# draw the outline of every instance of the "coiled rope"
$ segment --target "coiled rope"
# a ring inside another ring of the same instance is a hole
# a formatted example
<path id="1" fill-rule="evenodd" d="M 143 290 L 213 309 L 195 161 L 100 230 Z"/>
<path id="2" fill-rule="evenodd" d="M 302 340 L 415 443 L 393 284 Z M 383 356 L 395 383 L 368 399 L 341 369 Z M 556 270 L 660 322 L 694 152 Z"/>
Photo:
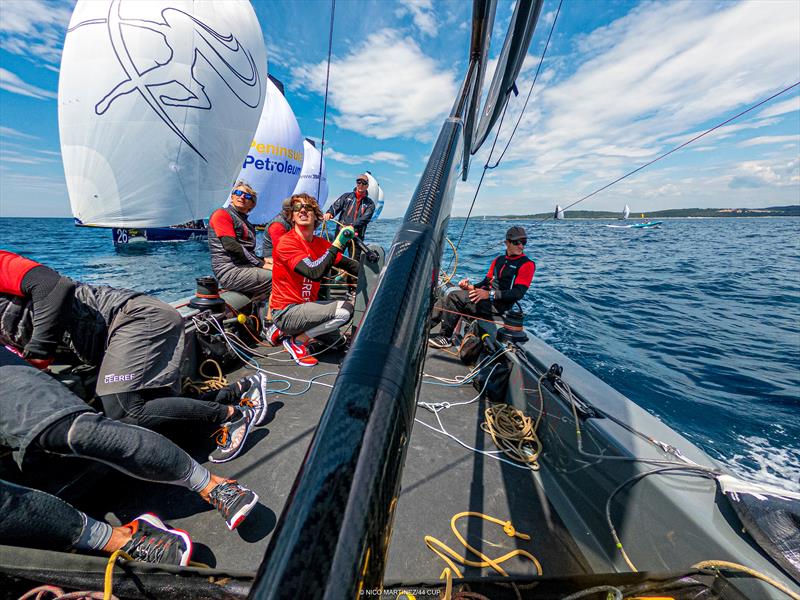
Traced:
<path id="1" fill-rule="evenodd" d="M 539 470 L 538 460 L 543 447 L 536 433 L 541 413 L 535 422 L 521 410 L 507 404 L 492 404 L 485 409 L 485 420 L 481 425 L 481 429 L 492 437 L 493 442 L 507 456 L 511 459 L 527 465 L 533 470 Z"/>

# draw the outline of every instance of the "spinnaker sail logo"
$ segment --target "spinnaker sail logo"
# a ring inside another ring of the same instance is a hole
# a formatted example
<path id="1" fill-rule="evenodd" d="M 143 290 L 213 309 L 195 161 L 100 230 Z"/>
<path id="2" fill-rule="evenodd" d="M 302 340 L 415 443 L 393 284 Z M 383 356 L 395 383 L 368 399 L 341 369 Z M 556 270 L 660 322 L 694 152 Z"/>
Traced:
<path id="1" fill-rule="evenodd" d="M 105 24 L 113 52 L 126 77 L 97 102 L 94 112 L 99 116 L 104 115 L 116 100 L 136 91 L 156 114 L 178 137 L 207 162 L 201 151 L 188 139 L 168 113 L 165 107 L 193 108 L 200 110 L 213 110 L 212 103 L 205 91 L 203 83 L 197 79 L 196 65 L 200 59 L 205 61 L 240 102 L 250 108 L 256 109 L 261 102 L 262 89 L 260 76 L 251 52 L 242 46 L 234 34 L 223 35 L 188 13 L 176 8 L 166 7 L 160 11 L 161 21 L 127 18 L 121 16 L 122 0 L 111 0 L 107 18 L 83 21 L 70 28 L 68 34 L 83 26 Z M 167 62 L 158 62 L 155 57 L 150 60 L 155 66 L 140 70 L 125 40 L 126 28 L 146 29 L 161 35 L 170 53 Z M 247 65 L 240 70 L 231 62 L 238 57 Z"/>

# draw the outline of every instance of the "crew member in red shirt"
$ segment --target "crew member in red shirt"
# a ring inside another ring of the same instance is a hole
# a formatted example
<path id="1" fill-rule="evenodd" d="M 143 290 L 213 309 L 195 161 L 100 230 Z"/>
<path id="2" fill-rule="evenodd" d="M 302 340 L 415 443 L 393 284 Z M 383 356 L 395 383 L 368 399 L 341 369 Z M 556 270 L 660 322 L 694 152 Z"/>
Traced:
<path id="1" fill-rule="evenodd" d="M 282 201 L 281 210 L 270 222 L 265 230 L 262 247 L 262 255 L 271 269 L 273 251 L 281 237 L 287 233 L 292 227 L 292 211 L 291 206 L 297 196 L 290 196 Z"/>
<path id="2" fill-rule="evenodd" d="M 332 244 L 323 238 L 314 236 L 314 230 L 323 219 L 323 215 L 315 198 L 303 193 L 293 196 L 291 220 L 293 228 L 281 237 L 273 253 L 273 285 L 270 301 L 274 325 L 266 335 L 275 346 L 280 340 L 298 365 L 311 367 L 317 364 L 317 360 L 309 354 L 307 346 L 309 339 L 323 337 L 335 332 L 352 318 L 355 307 L 348 301 L 318 301 L 320 282 L 335 264 L 354 276 L 358 271 L 358 263 L 341 255 L 342 248 L 355 235 L 352 226 L 343 227 Z"/>
<path id="3" fill-rule="evenodd" d="M 446 295 L 442 304 L 441 330 L 439 334 L 431 335 L 428 342 L 430 346 L 437 348 L 446 348 L 452 346 L 452 336 L 457 323 L 462 314 L 471 315 L 486 319 L 492 319 L 492 310 L 493 306 L 500 314 L 506 311 L 516 302 L 522 299 L 530 286 L 535 272 L 535 263 L 523 253 L 527 240 L 527 234 L 522 226 L 513 226 L 507 230 L 505 241 L 506 253 L 494 259 L 484 279 L 474 285 L 466 278 L 459 282 L 460 289 Z"/>

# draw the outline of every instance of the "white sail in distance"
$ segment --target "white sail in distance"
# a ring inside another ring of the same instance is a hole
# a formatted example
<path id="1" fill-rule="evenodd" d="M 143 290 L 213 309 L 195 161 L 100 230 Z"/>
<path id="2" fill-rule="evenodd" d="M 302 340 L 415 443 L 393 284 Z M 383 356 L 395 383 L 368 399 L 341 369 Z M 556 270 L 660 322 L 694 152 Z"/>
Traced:
<path id="1" fill-rule="evenodd" d="M 378 189 L 378 198 L 375 200 L 376 208 L 372 218 L 373 221 L 379 218 L 382 211 L 384 207 L 384 193 L 383 188 L 379 186 Z"/>
<path id="2" fill-rule="evenodd" d="M 266 96 L 266 52 L 260 25 L 249 1 L 235 0 L 215 3 L 186 0 L 79 0 L 73 11 L 62 54 L 58 93 L 59 127 L 63 163 L 73 216 L 82 224 L 111 227 L 159 227 L 205 218 L 226 199 L 259 119 Z"/>
<path id="3" fill-rule="evenodd" d="M 622 219 L 628 219 L 628 218 L 630 214 L 630 209 L 627 203 L 624 207 L 624 209 L 622 215 Z"/>
<path id="4" fill-rule="evenodd" d="M 247 218 L 253 223 L 268 223 L 280 210 L 282 201 L 292 194 L 300 178 L 303 165 L 304 145 L 299 125 L 290 105 L 276 84 L 271 79 L 267 84 L 267 100 L 256 131 L 238 177 L 251 185 L 258 195 L 258 202 Z"/>
<path id="5" fill-rule="evenodd" d="M 319 206 L 324 207 L 327 200 L 329 191 L 326 168 L 324 157 L 321 161 L 321 154 L 312 141 L 304 139 L 303 143 L 304 155 L 301 174 L 292 194 L 305 193 L 317 199 Z"/>
<path id="6" fill-rule="evenodd" d="M 368 189 L 368 196 L 375 204 L 375 212 L 374 212 L 371 220 L 376 220 L 379 216 L 383 209 L 384 201 L 384 196 L 383 191 L 376 178 L 369 171 L 365 171 L 368 177 L 369 184 Z"/>
<path id="7" fill-rule="evenodd" d="M 554 218 L 558 220 L 561 220 L 565 218 L 564 211 L 559 204 L 557 205 L 554 212 Z"/>

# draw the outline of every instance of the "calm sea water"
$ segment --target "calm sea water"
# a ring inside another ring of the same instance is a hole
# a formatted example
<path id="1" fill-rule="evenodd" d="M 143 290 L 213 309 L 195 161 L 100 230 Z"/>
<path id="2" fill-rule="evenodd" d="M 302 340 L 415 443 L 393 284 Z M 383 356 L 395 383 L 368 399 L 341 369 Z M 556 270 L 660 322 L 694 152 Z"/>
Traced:
<path id="1" fill-rule="evenodd" d="M 661 229 L 635 230 L 609 228 L 601 221 L 522 222 L 530 234 L 527 252 L 538 264 L 534 283 L 525 300 L 528 329 L 677 430 L 738 473 L 800 491 L 800 219 L 731 219 L 669 219 Z M 0 247 L 25 254 L 82 281 L 135 288 L 169 300 L 192 293 L 195 277 L 211 273 L 208 252 L 205 243 L 152 244 L 115 250 L 108 230 L 76 229 L 69 219 L 0 219 Z M 500 244 L 487 249 L 487 241 L 502 240 L 509 221 L 471 219 L 459 255 L 458 276 L 482 277 Z M 380 220 L 370 226 L 368 240 L 388 247 L 399 221 Z M 450 235 L 457 240 L 464 220 L 453 220 Z"/>

